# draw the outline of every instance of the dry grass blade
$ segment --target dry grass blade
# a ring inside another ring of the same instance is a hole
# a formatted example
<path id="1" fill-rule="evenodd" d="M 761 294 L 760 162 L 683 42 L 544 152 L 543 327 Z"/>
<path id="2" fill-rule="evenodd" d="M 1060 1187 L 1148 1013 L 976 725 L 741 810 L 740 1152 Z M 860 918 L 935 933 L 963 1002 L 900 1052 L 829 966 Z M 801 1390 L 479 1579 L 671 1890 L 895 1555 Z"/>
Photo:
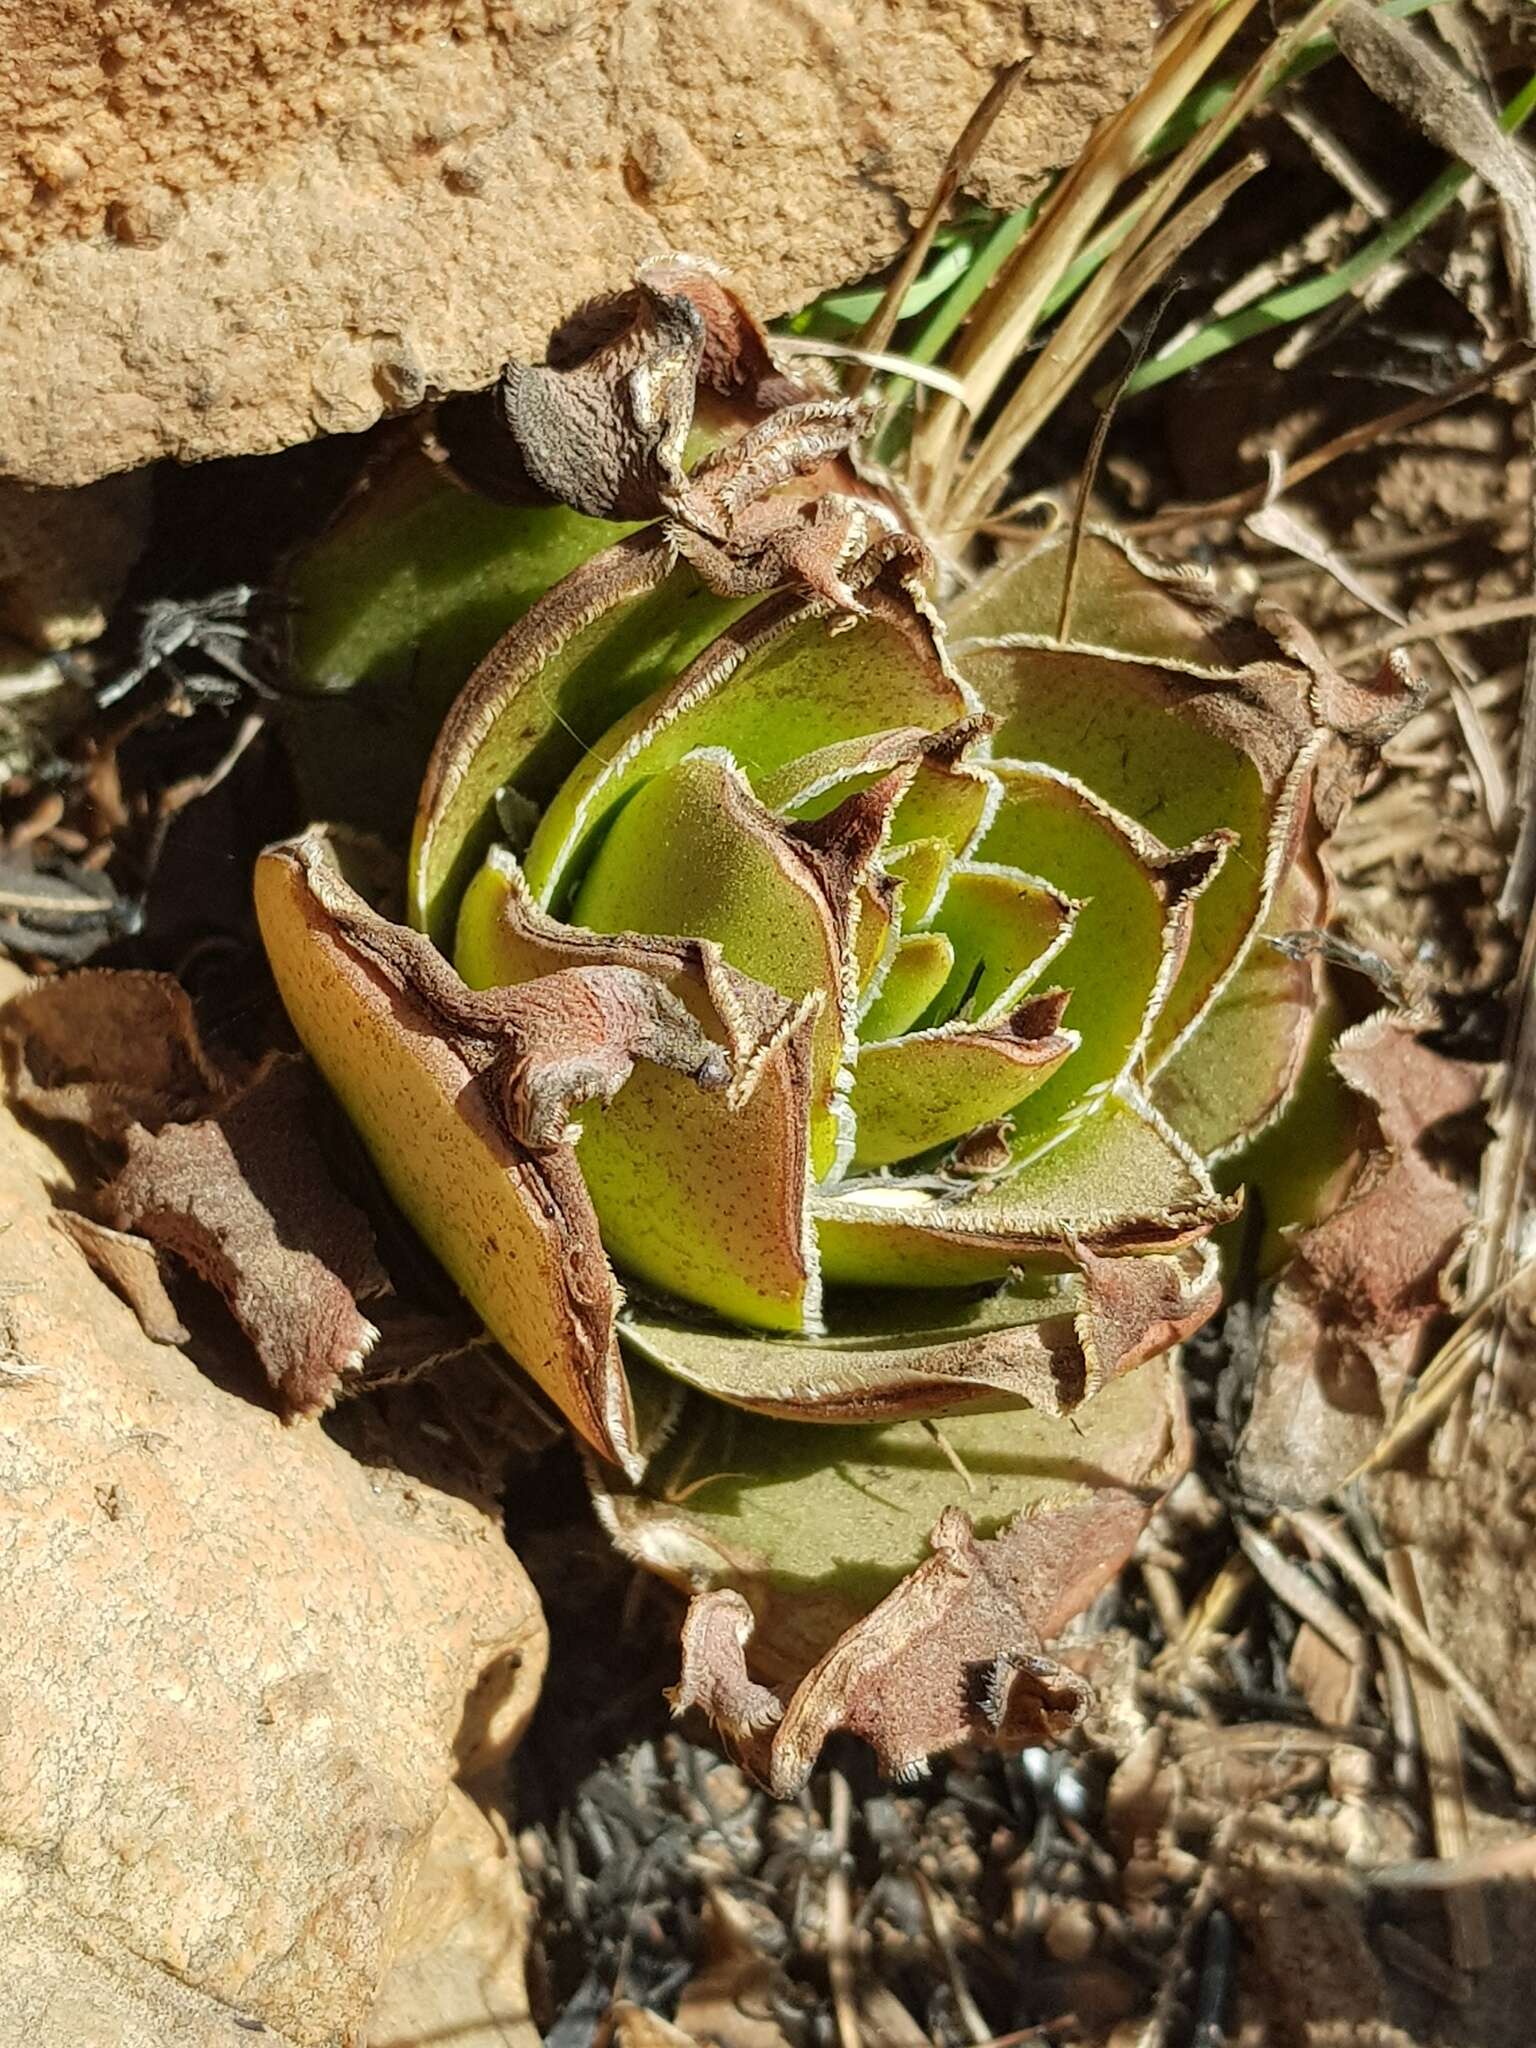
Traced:
<path id="1" fill-rule="evenodd" d="M 972 115 L 950 153 L 931 202 L 884 293 L 880 305 L 857 339 L 856 369 L 847 381 L 848 395 L 857 396 L 866 388 L 872 369 L 882 365 L 868 359 L 880 357 L 887 348 L 900 316 L 901 306 L 918 273 L 974 159 L 1014 89 L 1033 61 L 1025 58 L 1006 68 L 997 78 Z"/>
<path id="2" fill-rule="evenodd" d="M 1519 823 L 1498 909 L 1509 925 L 1522 933 L 1520 958 L 1512 991 L 1504 1059 L 1491 1112 L 1494 1140 L 1486 1155 L 1477 1201 L 1481 1238 L 1472 1266 L 1476 1280 L 1487 1287 L 1515 1271 L 1530 1200 L 1530 1169 L 1536 1126 L 1530 1107 L 1536 1099 L 1536 868 L 1536 632 L 1527 637 L 1522 693 L 1520 739 L 1515 774 L 1515 805 Z M 1512 272 L 1522 290 L 1529 332 L 1536 336 L 1536 214 L 1530 206 L 1505 199 L 1503 210 Z M 1506 1369 L 1513 1356 L 1501 1318 L 1492 1341 L 1494 1390 L 1507 1394 Z M 1536 405 L 1526 408 L 1529 432 L 1536 435 Z M 1532 547 L 1529 574 L 1536 591 L 1536 546 Z"/>
<path id="3" fill-rule="evenodd" d="M 1447 632 L 1463 632 L 1536 615 L 1536 593 L 1529 596 L 1474 606 L 1417 619 L 1409 618 L 1394 632 L 1349 648 L 1338 659 L 1342 667 L 1358 666 L 1377 660 L 1390 650 L 1426 640 L 1432 640 Z"/>
<path id="4" fill-rule="evenodd" d="M 1429 1802 L 1432 1836 L 1438 1856 L 1449 1861 L 1461 1857 L 1471 1847 L 1459 1732 L 1450 1698 L 1441 1680 L 1418 1662 L 1409 1662 L 1409 1679 L 1420 1735 Z M 1447 1918 L 1453 1962 L 1462 1970 L 1477 1971 L 1490 1967 L 1492 1955 L 1487 1919 L 1479 1893 L 1472 1887 L 1455 1890 L 1447 1901 Z M 1391 1590 L 1422 1627 L 1426 1619 L 1412 1552 L 1406 1547 L 1387 1551 L 1384 1562 Z"/>
<path id="5" fill-rule="evenodd" d="M 1439 1675 L 1456 1700 L 1465 1721 L 1485 1737 L 1505 1759 L 1522 1798 L 1536 1794 L 1536 1757 L 1509 1731 L 1499 1713 L 1396 1596 L 1379 1580 L 1346 1536 L 1313 1510 L 1284 1510 L 1287 1520 L 1303 1540 L 1334 1564 L 1356 1590 L 1369 1613 L 1396 1629 L 1409 1655 Z"/>
<path id="6" fill-rule="evenodd" d="M 1238 1523 L 1236 1533 L 1243 1552 L 1273 1594 L 1302 1619 L 1307 1622 L 1351 1664 L 1360 1665 L 1366 1657 L 1366 1634 L 1335 1605 L 1303 1567 L 1286 1558 L 1269 1538 L 1247 1524 Z"/>
<path id="7" fill-rule="evenodd" d="M 956 398 L 964 396 L 959 380 L 939 366 L 918 362 L 905 356 L 870 350 L 855 344 L 808 336 L 774 336 L 774 353 L 785 360 L 800 356 L 814 356 L 841 361 L 849 361 L 869 369 L 897 376 Z"/>
<path id="8" fill-rule="evenodd" d="M 925 1873 L 914 1863 L 908 1872 L 921 1898 L 930 1935 L 941 1956 L 957 2015 L 974 2048 L 980 2048 L 993 2038 L 992 2030 L 978 2007 L 961 1968 L 947 1924 L 948 1908 Z"/>
<path id="9" fill-rule="evenodd" d="M 827 1963 L 839 2048 L 864 2048 L 857 2004 L 848 1867 L 852 1806 L 851 1790 L 844 1774 L 836 1769 L 830 1774 L 829 1821 L 832 1854 L 827 1879 L 826 1912 L 826 1939 Z"/>
<path id="10" fill-rule="evenodd" d="M 1346 1485 L 1371 1473 L 1391 1467 L 1441 1419 L 1481 1368 L 1485 1343 L 1497 1313 L 1513 1287 L 1530 1270 L 1529 1264 L 1521 1266 L 1496 1288 L 1472 1302 L 1460 1325 L 1414 1383 L 1396 1417 L 1365 1459 L 1349 1474 Z"/>
<path id="11" fill-rule="evenodd" d="M 1342 0 L 1320 0 L 1270 46 L 1243 79 L 1221 115 L 1186 144 L 1144 194 L 1142 214 L 1123 244 L 1107 258 L 1018 392 L 1011 399 L 966 470 L 952 486 L 940 478 L 926 501 L 935 525 L 941 531 L 964 530 L 985 514 L 990 500 L 1017 455 L 1060 394 L 1037 411 L 1041 387 L 1026 400 L 1025 391 L 1054 359 L 1058 377 L 1065 366 L 1069 384 L 1119 320 L 1095 319 L 1114 298 L 1122 319 L 1143 293 L 1170 266 L 1180 248 L 1214 218 L 1214 211 L 1201 216 L 1201 205 L 1223 186 L 1220 179 L 1165 226 L 1169 213 L 1216 150 L 1256 106 L 1299 49 L 1325 26 Z M 993 365 L 989 381 L 977 389 L 977 377 L 964 362 L 956 361 L 976 410 L 985 404 L 1007 367 L 1007 360 Z M 1063 267 L 1057 264 L 1030 313 L 1031 328 Z M 1028 338 L 1028 330 L 1015 335 L 1009 361 Z M 1021 247 L 1021 256 L 1036 244 L 1039 228 Z"/>
<path id="12" fill-rule="evenodd" d="M 1078 162 L 1064 177 L 952 350 L 951 363 L 964 380 L 966 406 L 973 412 L 983 407 L 1032 334 L 1049 295 L 1123 181 L 1132 173 L 1153 136 L 1210 68 L 1252 11 L 1257 0 L 1198 0 L 1169 29 L 1150 78 L 1139 93 L 1096 131 Z M 964 412 L 957 402 L 940 402 L 917 424 L 910 449 L 909 481 L 921 503 L 936 504 L 945 497 L 966 429 Z"/>
<path id="13" fill-rule="evenodd" d="M 1252 1585 L 1255 1577 L 1254 1566 L 1240 1551 L 1229 1557 L 1188 1610 L 1183 1628 L 1177 1638 L 1169 1642 L 1153 1661 L 1153 1669 L 1163 1671 L 1182 1663 L 1202 1650 L 1208 1640 L 1224 1626 Z"/>
<path id="14" fill-rule="evenodd" d="M 1190 244 L 1209 227 L 1239 187 L 1263 167 L 1264 158 L 1252 153 L 1217 179 L 1148 240 L 1127 244 L 1107 260 L 1078 298 L 960 474 L 938 523 L 941 531 L 964 532 L 979 518 L 1002 486 L 1019 453 L 1076 382 L 1082 370 Z"/>
<path id="15" fill-rule="evenodd" d="M 1453 1859 L 1422 1859 L 1400 1864 L 1379 1866 L 1369 1873 L 1368 1881 L 1374 1887 L 1401 1890 L 1441 1890 L 1517 1878 L 1528 1879 L 1536 1875 L 1536 1834 Z"/>
<path id="16" fill-rule="evenodd" d="M 1482 1342 L 1473 1350 L 1469 1381 L 1490 1355 L 1498 1366 L 1504 1333 L 1502 1301 L 1523 1268 L 1517 1264 L 1530 1190 L 1530 1165 L 1536 1142 L 1536 1004 L 1536 922 L 1531 901 L 1517 899 L 1512 885 L 1520 871 L 1523 844 L 1536 838 L 1536 791 L 1526 785 L 1525 754 L 1536 746 L 1536 631 L 1527 645 L 1527 683 L 1521 712 L 1525 723 L 1517 801 L 1523 800 L 1523 816 L 1501 910 L 1507 918 L 1520 917 L 1522 928 L 1520 956 L 1511 988 L 1506 1057 L 1498 1068 L 1495 1095 L 1488 1112 L 1494 1135 L 1484 1154 L 1478 1194 L 1478 1229 L 1468 1283 L 1488 1296 L 1493 1306 Z"/>

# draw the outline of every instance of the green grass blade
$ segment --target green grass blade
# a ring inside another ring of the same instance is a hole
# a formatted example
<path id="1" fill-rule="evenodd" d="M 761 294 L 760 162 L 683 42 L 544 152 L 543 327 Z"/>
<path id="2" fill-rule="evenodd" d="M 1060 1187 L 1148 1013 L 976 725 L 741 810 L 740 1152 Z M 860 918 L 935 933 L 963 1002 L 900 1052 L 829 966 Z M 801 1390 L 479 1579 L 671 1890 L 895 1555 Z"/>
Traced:
<path id="1" fill-rule="evenodd" d="M 1470 166 L 1454 160 L 1448 163 L 1421 195 L 1343 263 L 1331 271 L 1317 273 L 1271 293 L 1198 331 L 1179 347 L 1143 365 L 1128 382 L 1126 395 L 1150 389 L 1260 334 L 1310 318 L 1353 291 L 1417 240 L 1447 210 L 1472 174 Z M 1500 125 L 1507 134 L 1516 132 L 1536 108 L 1535 74 L 1500 114 Z"/>

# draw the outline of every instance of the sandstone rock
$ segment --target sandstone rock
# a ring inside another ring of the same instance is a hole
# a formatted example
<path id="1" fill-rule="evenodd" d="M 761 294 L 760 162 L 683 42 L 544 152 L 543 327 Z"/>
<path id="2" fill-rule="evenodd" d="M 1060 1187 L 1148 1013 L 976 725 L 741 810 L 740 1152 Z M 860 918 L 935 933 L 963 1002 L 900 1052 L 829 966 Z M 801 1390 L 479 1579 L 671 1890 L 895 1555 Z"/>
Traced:
<path id="1" fill-rule="evenodd" d="M 533 1702 L 544 1657 L 543 1623 L 531 1588 L 470 1481 L 452 1493 L 382 1455 L 375 1429 L 366 1463 L 337 1441 L 350 1425 L 284 1427 L 261 1403 L 257 1371 L 205 1338 L 196 1357 L 150 1343 L 47 1217 L 52 1155 L 7 1118 L 0 1122 L 0 1604 L 7 1621 L 0 1702 L 0 2048 L 197 2048 L 258 2035 L 291 2048 L 345 2048 L 374 2038 L 369 2016 L 398 1953 L 403 1974 L 385 1989 L 390 2013 L 434 2009 L 464 2018 L 519 2014 L 520 1896 L 501 1843 L 450 1787 L 457 1742 L 479 1767 L 505 1754 Z M 464 1925 L 443 1945 L 445 1886 Z"/>
<path id="2" fill-rule="evenodd" d="M 543 0 L 333 0 L 297 10 L 282 0 L 222 0 L 190 11 L 153 0 L 0 0 L 0 238 L 0 344 L 9 386 L 0 420 L 0 476 L 67 486 L 167 454 L 188 458 L 273 450 L 322 432 L 355 431 L 426 392 L 483 386 L 509 354 L 539 351 L 554 320 L 591 294 L 627 282 L 637 261 L 671 246 L 703 251 L 725 264 L 769 314 L 888 258 L 930 192 L 949 145 L 1000 66 L 1031 51 L 1032 63 L 970 181 L 989 200 L 1013 203 L 1077 152 L 1094 121 L 1120 104 L 1140 78 L 1159 12 L 1156 0 L 885 0 L 862 6 L 851 0 Z"/>
<path id="3" fill-rule="evenodd" d="M 538 2035 L 529 2016 L 525 1988 L 526 1908 L 513 1847 L 499 1816 L 489 1816 L 455 1787 L 429 1841 L 418 1878 L 402 1912 L 394 1964 L 374 2006 L 367 2035 L 368 2048 L 410 2048 L 410 2044 L 443 2042 L 466 2048 L 538 2048 Z"/>

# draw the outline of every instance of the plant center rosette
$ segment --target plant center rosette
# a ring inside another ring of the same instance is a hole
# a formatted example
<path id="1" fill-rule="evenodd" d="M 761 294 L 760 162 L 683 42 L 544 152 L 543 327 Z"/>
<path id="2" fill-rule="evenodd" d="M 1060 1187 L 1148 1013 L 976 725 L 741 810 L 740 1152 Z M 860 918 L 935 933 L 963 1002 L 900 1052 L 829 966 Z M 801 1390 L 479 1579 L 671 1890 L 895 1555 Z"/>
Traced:
<path id="1" fill-rule="evenodd" d="M 364 1139 L 394 1197 L 500 1343 L 560 1409 L 584 1444 L 600 1514 L 626 1553 L 691 1592 L 678 1701 L 701 1703 L 776 1792 L 795 1789 L 835 1727 L 861 1734 L 898 1773 L 965 1739 L 1013 1745 L 1056 1737 L 1083 1715 L 1088 1685 L 1044 1646 L 1117 1571 L 1186 1453 L 1170 1350 L 1218 1305 L 1212 1231 L 1236 1212 L 1230 1162 L 1285 1109 L 1319 1028 L 1317 962 L 1268 941 L 1326 921 L 1325 834 L 1409 697 L 1400 673 L 1346 683 L 1284 617 L 1236 618 L 1198 582 L 1141 560 L 1109 534 L 1053 535 L 988 571 L 938 618 L 933 560 L 852 458 L 864 413 L 785 384 L 751 318 L 710 274 L 673 262 L 594 315 L 551 366 L 506 372 L 477 443 L 480 492 L 513 501 L 525 550 L 552 535 L 548 582 L 478 665 L 442 722 L 421 792 L 408 867 L 409 926 L 390 923 L 348 884 L 339 841 L 317 829 L 262 856 L 256 895 L 271 964 L 296 1029 Z"/>

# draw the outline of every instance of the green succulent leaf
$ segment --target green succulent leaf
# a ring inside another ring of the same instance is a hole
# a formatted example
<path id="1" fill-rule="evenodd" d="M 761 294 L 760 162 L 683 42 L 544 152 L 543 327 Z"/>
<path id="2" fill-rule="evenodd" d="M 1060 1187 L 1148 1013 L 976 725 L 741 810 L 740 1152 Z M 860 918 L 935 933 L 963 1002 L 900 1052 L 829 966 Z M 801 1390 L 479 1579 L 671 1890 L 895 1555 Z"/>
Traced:
<path id="1" fill-rule="evenodd" d="M 373 1155 L 393 1196 L 501 1342 L 600 1453 L 628 1471 L 637 1467 L 633 1410 L 613 1331 L 619 1295 L 603 1255 L 595 1213 L 564 1134 L 573 1105 L 615 1093 L 639 1056 L 719 1086 L 724 1069 L 711 1042 L 658 980 L 629 968 L 577 968 L 528 988 L 473 995 L 425 940 L 381 918 L 349 887 L 326 840 L 313 834 L 263 854 L 256 869 L 256 904 L 268 956 L 294 1026 Z"/>
<path id="2" fill-rule="evenodd" d="M 791 1007 L 770 990 L 731 969 L 714 943 L 626 934 L 615 940 L 555 922 L 537 907 L 512 856 L 495 851 L 469 889 L 460 915 L 456 961 L 466 984 L 476 989 L 535 983 L 570 966 L 627 964 L 657 976 L 731 1057 L 734 1080 L 724 1093 L 701 1091 L 661 1067 L 638 1072 L 601 1115 L 584 1121 L 579 1158 L 585 1183 L 609 1222 L 605 1242 L 634 1277 L 749 1327 L 797 1331 L 815 1324 L 819 1307 L 819 1274 L 807 1210 L 814 1003 Z M 701 1180 L 712 1190 L 707 1206 L 697 1199 Z"/>
<path id="3" fill-rule="evenodd" d="M 907 1031 L 933 1006 L 951 978 L 955 957 L 953 944 L 943 932 L 918 932 L 903 935 L 860 1023 L 860 1035 L 867 1040 L 891 1039 Z"/>
<path id="4" fill-rule="evenodd" d="M 1195 1241 L 1234 1214 L 1235 1202 L 1217 1194 L 1200 1160 L 1145 1102 L 1123 1091 L 1114 1094 L 1036 1153 L 1020 1159 L 1014 1150 L 1004 1171 L 970 1187 L 938 1179 L 874 1180 L 812 1200 L 825 1279 L 843 1284 L 928 1288 L 1001 1281 L 1024 1264 L 1051 1266 L 1070 1261 L 1085 1248 L 1099 1254 L 1151 1252 Z"/>
<path id="5" fill-rule="evenodd" d="M 1022 1004 L 995 1022 L 973 1026 L 955 1023 L 860 1047 L 856 1057 L 851 1103 L 856 1138 L 852 1162 L 856 1168 L 892 1165 L 950 1143 L 1007 1115 L 1057 1071 L 1079 1043 L 1075 1033 L 1058 1028 L 1067 997 L 1060 991 Z"/>
<path id="6" fill-rule="evenodd" d="M 744 600 L 718 597 L 674 559 L 663 540 L 648 530 L 590 559 L 546 594 L 481 663 L 442 724 L 419 800 L 411 854 L 409 903 L 412 921 L 443 947 L 450 945 L 459 898 L 497 832 L 497 792 L 509 787 L 541 807 L 621 715 L 645 699 L 746 608 Z"/>
<path id="7" fill-rule="evenodd" d="M 941 654 L 934 624 L 920 607 L 901 557 L 888 567 L 878 546 L 861 562 L 858 598 L 865 611 L 855 632 L 829 630 L 836 620 L 831 603 L 790 592 L 762 601 L 738 630 L 721 638 L 667 687 L 610 727 L 601 744 L 573 769 L 545 813 L 525 861 L 530 883 L 545 906 L 555 904 L 590 841 L 634 788 L 700 747 L 727 747 L 759 777 L 809 753 L 897 725 L 935 733 L 966 718 L 974 703 Z"/>

